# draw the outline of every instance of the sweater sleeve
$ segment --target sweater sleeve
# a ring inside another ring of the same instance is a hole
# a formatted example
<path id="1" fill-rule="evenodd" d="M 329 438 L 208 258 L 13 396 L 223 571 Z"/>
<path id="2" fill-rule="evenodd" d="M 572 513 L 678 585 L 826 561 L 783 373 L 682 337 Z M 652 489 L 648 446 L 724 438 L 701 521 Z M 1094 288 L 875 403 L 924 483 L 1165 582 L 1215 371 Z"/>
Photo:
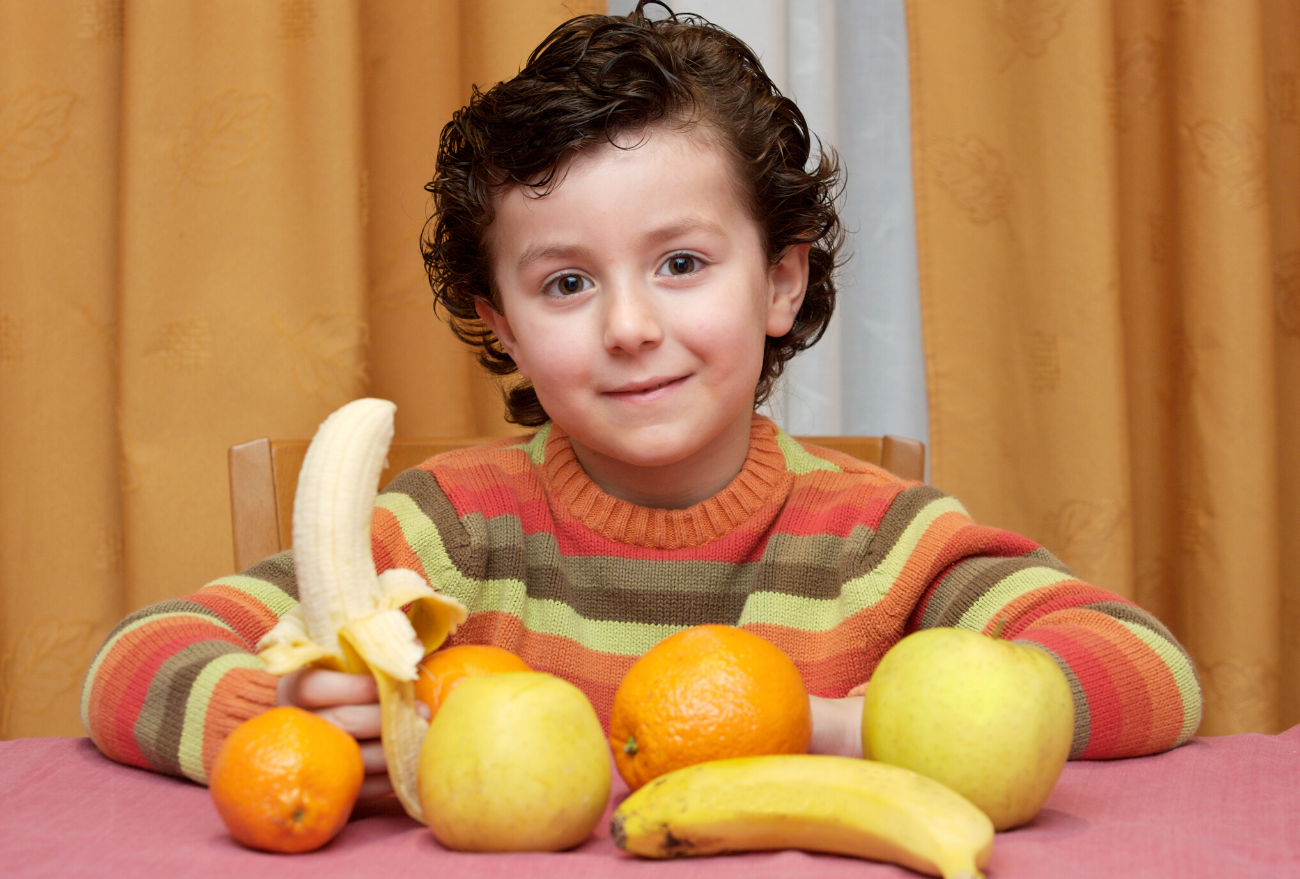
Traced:
<path id="1" fill-rule="evenodd" d="M 914 612 L 909 629 L 952 625 L 999 636 L 1045 649 L 1064 671 L 1074 696 L 1075 729 L 1070 759 L 1103 759 L 1153 754 L 1185 743 L 1196 731 L 1202 714 L 1202 695 L 1195 668 L 1188 654 L 1164 625 L 1131 601 L 1077 579 L 1057 558 L 1034 542 L 1002 530 L 977 526 L 959 508 L 935 517 L 929 524 L 935 546 L 942 546 L 936 572 Z"/>
<path id="2" fill-rule="evenodd" d="M 254 653 L 257 644 L 285 613 L 298 605 L 298 591 L 291 549 L 257 563 L 243 573 L 217 579 L 190 595 L 157 603 L 131 614 L 112 630 L 90 664 L 82 689 L 81 719 L 93 742 L 107 756 L 119 762 L 207 783 L 209 769 L 223 740 L 238 724 L 275 706 L 277 677 L 266 671 L 264 661 Z M 389 508 L 403 510 L 419 502 L 447 507 L 446 500 L 418 470 L 399 474 L 377 499 L 372 526 L 372 551 L 378 572 L 395 567 L 412 567 L 445 592 L 451 564 L 443 555 L 423 559 L 415 554 Z M 450 551 L 464 553 L 465 538 L 448 540 Z M 453 510 L 442 525 L 460 527 Z M 418 487 L 413 498 L 403 487 Z M 441 567 L 432 563 L 440 557 L 446 563 Z"/>
<path id="3" fill-rule="evenodd" d="M 258 563 L 244 573 L 215 580 L 191 595 L 154 604 L 128 616 L 111 632 L 91 663 L 82 689 L 81 718 L 92 740 L 106 756 L 122 763 L 189 778 L 204 785 L 219 745 L 235 726 L 275 705 L 277 678 L 267 672 L 263 661 L 253 653 L 256 644 L 281 616 L 297 604 L 297 590 L 290 550 Z"/>

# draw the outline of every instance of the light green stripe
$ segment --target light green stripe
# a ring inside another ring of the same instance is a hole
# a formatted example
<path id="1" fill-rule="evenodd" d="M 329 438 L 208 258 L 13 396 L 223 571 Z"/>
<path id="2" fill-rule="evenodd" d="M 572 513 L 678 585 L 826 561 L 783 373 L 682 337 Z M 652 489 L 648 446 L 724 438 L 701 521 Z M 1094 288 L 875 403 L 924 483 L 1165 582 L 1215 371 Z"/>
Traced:
<path id="1" fill-rule="evenodd" d="M 90 732 L 89 713 L 90 694 L 100 666 L 105 658 L 121 638 L 143 626 L 154 624 L 160 620 L 175 617 L 192 617 L 216 625 L 234 633 L 233 627 L 216 617 L 188 612 L 169 612 L 162 615 L 146 616 L 119 630 L 103 645 L 92 661 L 88 669 L 81 695 L 80 713 L 83 727 Z"/>
<path id="2" fill-rule="evenodd" d="M 875 588 L 885 591 L 892 587 L 900 575 L 922 538 L 938 518 L 948 513 L 958 513 L 968 517 L 966 510 L 954 497 L 942 496 L 933 500 L 920 509 L 893 546 L 887 556 L 868 575 L 883 582 Z"/>
<path id="3" fill-rule="evenodd" d="M 768 624 L 790 626 L 809 632 L 825 632 L 835 627 L 854 614 L 875 605 L 887 594 L 892 582 L 876 576 L 874 571 L 843 583 L 840 597 L 832 599 L 815 599 L 781 592 L 767 591 L 753 592 L 746 600 L 738 624 Z"/>
<path id="4" fill-rule="evenodd" d="M 233 575 L 221 578 L 210 585 L 220 585 L 232 587 L 247 594 L 267 607 L 278 617 L 282 616 L 299 603 L 278 587 L 264 580 L 244 575 Z"/>
<path id="5" fill-rule="evenodd" d="M 392 513 L 396 519 L 406 542 L 420 559 L 430 583 L 436 590 L 457 594 L 452 584 L 463 586 L 465 579 L 449 558 L 441 541 L 438 530 L 432 521 L 407 494 L 390 493 L 378 496 L 375 505 Z"/>
<path id="6" fill-rule="evenodd" d="M 1054 569 L 1042 567 L 1034 567 L 1018 571 L 999 581 L 981 596 L 956 623 L 957 627 L 977 631 L 982 631 L 994 615 L 1012 601 L 1032 591 L 1077 579 L 1071 575 Z"/>
<path id="7" fill-rule="evenodd" d="M 526 599 L 522 621 L 527 630 L 548 635 L 571 638 L 586 648 L 606 654 L 629 656 L 640 656 L 664 638 L 687 627 L 662 624 L 651 624 L 587 619 L 581 616 L 568 604 L 557 600 Z"/>
<path id="8" fill-rule="evenodd" d="M 810 453 L 793 438 L 782 430 L 777 429 L 775 439 L 784 456 L 787 469 L 796 475 L 803 475 L 816 470 L 823 470 L 835 472 L 840 472 L 841 468 Z"/>
<path id="9" fill-rule="evenodd" d="M 206 723 L 208 705 L 218 683 L 227 672 L 236 668 L 265 669 L 265 661 L 253 654 L 235 652 L 222 655 L 208 664 L 199 674 L 192 685 L 187 701 L 178 755 L 181 770 L 188 777 L 202 784 L 208 783 L 202 759 L 204 730 Z"/>
<path id="10" fill-rule="evenodd" d="M 544 462 L 546 443 L 552 428 L 552 423 L 548 422 L 541 427 L 530 441 L 523 446 L 534 465 L 541 466 Z"/>
<path id="11" fill-rule="evenodd" d="M 1184 721 L 1175 746 L 1184 743 L 1194 734 L 1201 721 L 1201 695 L 1194 670 L 1184 654 L 1157 633 L 1139 624 L 1124 620 L 1118 620 L 1122 624 L 1156 653 L 1169 669 L 1177 685 L 1184 708 Z"/>

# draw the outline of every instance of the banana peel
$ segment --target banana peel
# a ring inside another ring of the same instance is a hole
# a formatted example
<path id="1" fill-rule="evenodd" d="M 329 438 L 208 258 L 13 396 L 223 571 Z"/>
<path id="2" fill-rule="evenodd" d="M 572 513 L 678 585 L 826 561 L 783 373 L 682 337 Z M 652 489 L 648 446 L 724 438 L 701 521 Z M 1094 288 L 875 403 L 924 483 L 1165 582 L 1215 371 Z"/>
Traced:
<path id="1" fill-rule="evenodd" d="M 381 710 L 382 742 L 393 786 L 407 814 L 426 824 L 417 790 L 419 755 L 429 725 L 418 712 L 414 688 L 419 660 L 442 644 L 468 616 L 465 606 L 455 599 L 435 591 L 417 571 L 396 568 L 376 575 L 371 548 L 371 518 L 380 475 L 393 434 L 394 403 L 368 397 L 345 404 L 321 424 L 305 456 L 295 496 L 293 542 L 300 604 L 281 618 L 257 646 L 271 674 L 281 675 L 308 666 L 375 676 Z"/>

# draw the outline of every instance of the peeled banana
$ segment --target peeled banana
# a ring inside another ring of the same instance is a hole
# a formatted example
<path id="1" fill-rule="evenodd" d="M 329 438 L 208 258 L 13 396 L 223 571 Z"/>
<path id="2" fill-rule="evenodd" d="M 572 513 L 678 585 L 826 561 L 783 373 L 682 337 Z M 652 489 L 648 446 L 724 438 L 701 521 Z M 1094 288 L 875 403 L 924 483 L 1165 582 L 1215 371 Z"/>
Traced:
<path id="1" fill-rule="evenodd" d="M 300 604 L 277 622 L 257 646 L 271 674 L 284 674 L 307 665 L 355 673 L 372 673 L 376 679 L 381 709 L 383 745 L 393 786 L 408 815 L 426 824 L 417 792 L 419 756 L 428 724 L 417 712 L 414 688 L 418 663 L 466 619 L 466 609 L 458 600 L 437 593 L 417 571 L 394 568 L 376 576 L 371 547 L 371 519 L 381 471 L 393 434 L 394 403 L 366 397 L 344 405 L 322 423 L 309 447 L 300 472 L 293 515 L 293 549 Z"/>
<path id="2" fill-rule="evenodd" d="M 746 757 L 701 763 L 660 776 L 629 796 L 614 812 L 610 831 L 618 847 L 634 854 L 656 858 L 743 851 L 794 848 L 887 861 L 946 879 L 975 879 L 991 855 L 994 833 L 990 819 L 963 797 L 939 783 L 902 768 L 866 760 L 805 754 Z"/>

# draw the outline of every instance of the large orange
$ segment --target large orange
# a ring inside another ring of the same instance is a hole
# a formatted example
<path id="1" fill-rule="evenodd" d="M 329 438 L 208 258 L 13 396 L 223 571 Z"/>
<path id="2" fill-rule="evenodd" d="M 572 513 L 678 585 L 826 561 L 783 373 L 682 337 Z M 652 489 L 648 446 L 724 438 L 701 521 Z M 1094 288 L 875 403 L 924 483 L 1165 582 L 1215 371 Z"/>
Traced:
<path id="1" fill-rule="evenodd" d="M 278 707 L 250 719 L 231 732 L 216 754 L 209 780 L 210 793 L 219 813 L 234 838 L 245 846 L 273 852 L 304 852 L 319 848 L 335 836 L 347 822 L 365 775 L 359 744 L 348 733 L 316 715 L 296 707 Z"/>
<path id="2" fill-rule="evenodd" d="M 808 696 L 798 668 L 781 650 L 756 634 L 731 626 L 705 625 L 681 631 L 659 642 L 631 667 L 615 693 L 610 720 L 610 738 L 616 765 L 632 791 L 665 772 L 702 762 L 733 757 L 807 752 L 813 724 Z"/>
<path id="3" fill-rule="evenodd" d="M 420 664 L 415 687 L 415 695 L 430 708 L 431 716 L 436 714 L 443 701 L 455 686 L 466 677 L 504 672 L 531 671 L 530 667 L 518 656 L 502 648 L 489 645 L 461 645 L 435 651 L 427 655 Z"/>

